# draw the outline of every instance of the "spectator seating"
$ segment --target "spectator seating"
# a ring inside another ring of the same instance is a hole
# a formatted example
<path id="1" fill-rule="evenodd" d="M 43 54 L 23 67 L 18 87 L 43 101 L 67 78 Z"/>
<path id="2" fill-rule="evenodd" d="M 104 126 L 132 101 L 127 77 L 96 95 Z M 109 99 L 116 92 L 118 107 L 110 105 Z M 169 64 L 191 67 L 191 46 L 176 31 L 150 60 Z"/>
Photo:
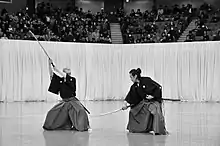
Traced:
<path id="1" fill-rule="evenodd" d="M 10 14 L 4 8 L 1 12 L 0 21 L 0 38 L 5 39 L 16 39 L 31 40 L 35 39 L 31 35 L 27 33 L 30 29 L 37 36 L 40 41 L 53 41 L 72 42 L 95 43 L 112 43 L 109 18 L 111 17 L 102 10 L 94 15 L 91 11 L 84 12 L 82 8 L 78 9 L 78 8 L 67 7 L 67 9 L 54 8 L 51 4 L 40 3 L 37 7 L 36 12 L 33 16 L 29 16 L 24 8 L 15 14 Z M 165 6 L 159 6 L 156 10 L 155 6 L 151 11 L 140 12 L 140 9 L 136 10 L 132 10 L 130 14 L 125 14 L 123 10 L 119 9 L 113 13 L 116 19 L 114 20 L 120 23 L 123 40 L 125 44 L 138 43 L 153 43 L 176 42 L 192 20 L 196 20 L 196 28 L 190 30 L 188 36 L 186 31 L 186 42 L 197 41 L 201 41 L 220 40 L 220 11 L 214 9 L 211 5 L 204 3 L 199 9 L 195 8 L 192 8 L 192 5 L 182 5 L 182 7 L 175 5 L 171 7 Z"/>

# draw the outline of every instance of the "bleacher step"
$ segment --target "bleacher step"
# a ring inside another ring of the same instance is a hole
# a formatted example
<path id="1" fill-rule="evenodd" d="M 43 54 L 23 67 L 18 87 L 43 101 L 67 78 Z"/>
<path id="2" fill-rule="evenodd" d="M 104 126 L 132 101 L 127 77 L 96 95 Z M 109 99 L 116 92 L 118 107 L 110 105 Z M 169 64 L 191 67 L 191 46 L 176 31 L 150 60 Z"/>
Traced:
<path id="1" fill-rule="evenodd" d="M 115 44 L 123 44 L 123 40 L 121 30 L 120 24 L 118 23 L 111 23 L 110 26 L 111 33 L 112 43 Z"/>
<path id="2" fill-rule="evenodd" d="M 178 42 L 184 42 L 185 41 L 188 34 L 190 33 L 188 32 L 196 28 L 196 24 L 195 23 L 196 19 L 193 19 L 188 26 L 181 35 L 177 41 Z"/>

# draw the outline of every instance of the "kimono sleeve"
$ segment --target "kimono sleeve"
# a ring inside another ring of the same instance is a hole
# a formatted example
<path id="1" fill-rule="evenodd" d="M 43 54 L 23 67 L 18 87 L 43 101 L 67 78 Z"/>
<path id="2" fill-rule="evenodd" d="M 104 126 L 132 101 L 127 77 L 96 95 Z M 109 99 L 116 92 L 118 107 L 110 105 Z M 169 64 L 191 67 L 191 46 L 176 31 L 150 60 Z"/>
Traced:
<path id="1" fill-rule="evenodd" d="M 58 76 L 54 73 L 53 72 L 53 76 L 48 90 L 50 92 L 58 95 L 60 91 L 61 86 L 62 78 Z"/>
<path id="2" fill-rule="evenodd" d="M 133 84 L 130 88 L 130 89 L 125 99 L 125 101 L 129 103 L 130 104 L 136 104 L 137 101 L 136 100 L 138 99 L 137 94 L 134 93 L 136 93 L 134 88 L 135 88 Z"/>
<path id="3" fill-rule="evenodd" d="M 130 87 L 130 90 L 126 96 L 125 101 L 129 103 L 130 104 L 132 104 L 132 96 L 131 93 L 132 95 L 131 91 L 132 92 Z"/>

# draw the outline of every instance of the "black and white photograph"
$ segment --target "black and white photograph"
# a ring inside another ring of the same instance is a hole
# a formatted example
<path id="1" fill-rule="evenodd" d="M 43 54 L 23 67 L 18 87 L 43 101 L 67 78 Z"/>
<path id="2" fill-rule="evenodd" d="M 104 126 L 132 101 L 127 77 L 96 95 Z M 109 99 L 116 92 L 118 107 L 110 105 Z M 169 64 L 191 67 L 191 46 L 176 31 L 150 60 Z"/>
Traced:
<path id="1" fill-rule="evenodd" d="M 0 3 L 12 3 L 12 0 L 0 0 Z"/>
<path id="2" fill-rule="evenodd" d="M 0 146 L 220 146 L 220 4 L 220 0 L 111 0 L 0 0 Z"/>

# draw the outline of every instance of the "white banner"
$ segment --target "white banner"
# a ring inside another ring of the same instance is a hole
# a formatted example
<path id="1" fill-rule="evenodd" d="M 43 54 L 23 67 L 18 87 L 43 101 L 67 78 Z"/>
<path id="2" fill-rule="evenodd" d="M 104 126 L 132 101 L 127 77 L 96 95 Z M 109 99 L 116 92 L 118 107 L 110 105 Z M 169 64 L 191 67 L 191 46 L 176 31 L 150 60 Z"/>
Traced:
<path id="1" fill-rule="evenodd" d="M 193 101 L 220 101 L 220 67 L 220 42 L 206 42 L 162 44 L 131 44 L 127 45 L 113 44 L 91 44 L 69 43 L 41 42 L 59 69 L 69 66 L 72 70 L 72 75 L 76 77 L 77 81 L 77 97 L 81 100 L 96 100 L 123 99 L 126 95 L 131 84 L 128 72 L 133 68 L 141 67 L 143 76 L 148 76 L 160 83 L 163 87 L 163 94 L 164 98 L 179 99 Z M 0 40 L 0 101 L 9 101 L 56 100 L 60 97 L 51 94 L 47 91 L 50 81 L 49 77 L 48 62 L 47 58 L 37 42 L 24 41 Z"/>

